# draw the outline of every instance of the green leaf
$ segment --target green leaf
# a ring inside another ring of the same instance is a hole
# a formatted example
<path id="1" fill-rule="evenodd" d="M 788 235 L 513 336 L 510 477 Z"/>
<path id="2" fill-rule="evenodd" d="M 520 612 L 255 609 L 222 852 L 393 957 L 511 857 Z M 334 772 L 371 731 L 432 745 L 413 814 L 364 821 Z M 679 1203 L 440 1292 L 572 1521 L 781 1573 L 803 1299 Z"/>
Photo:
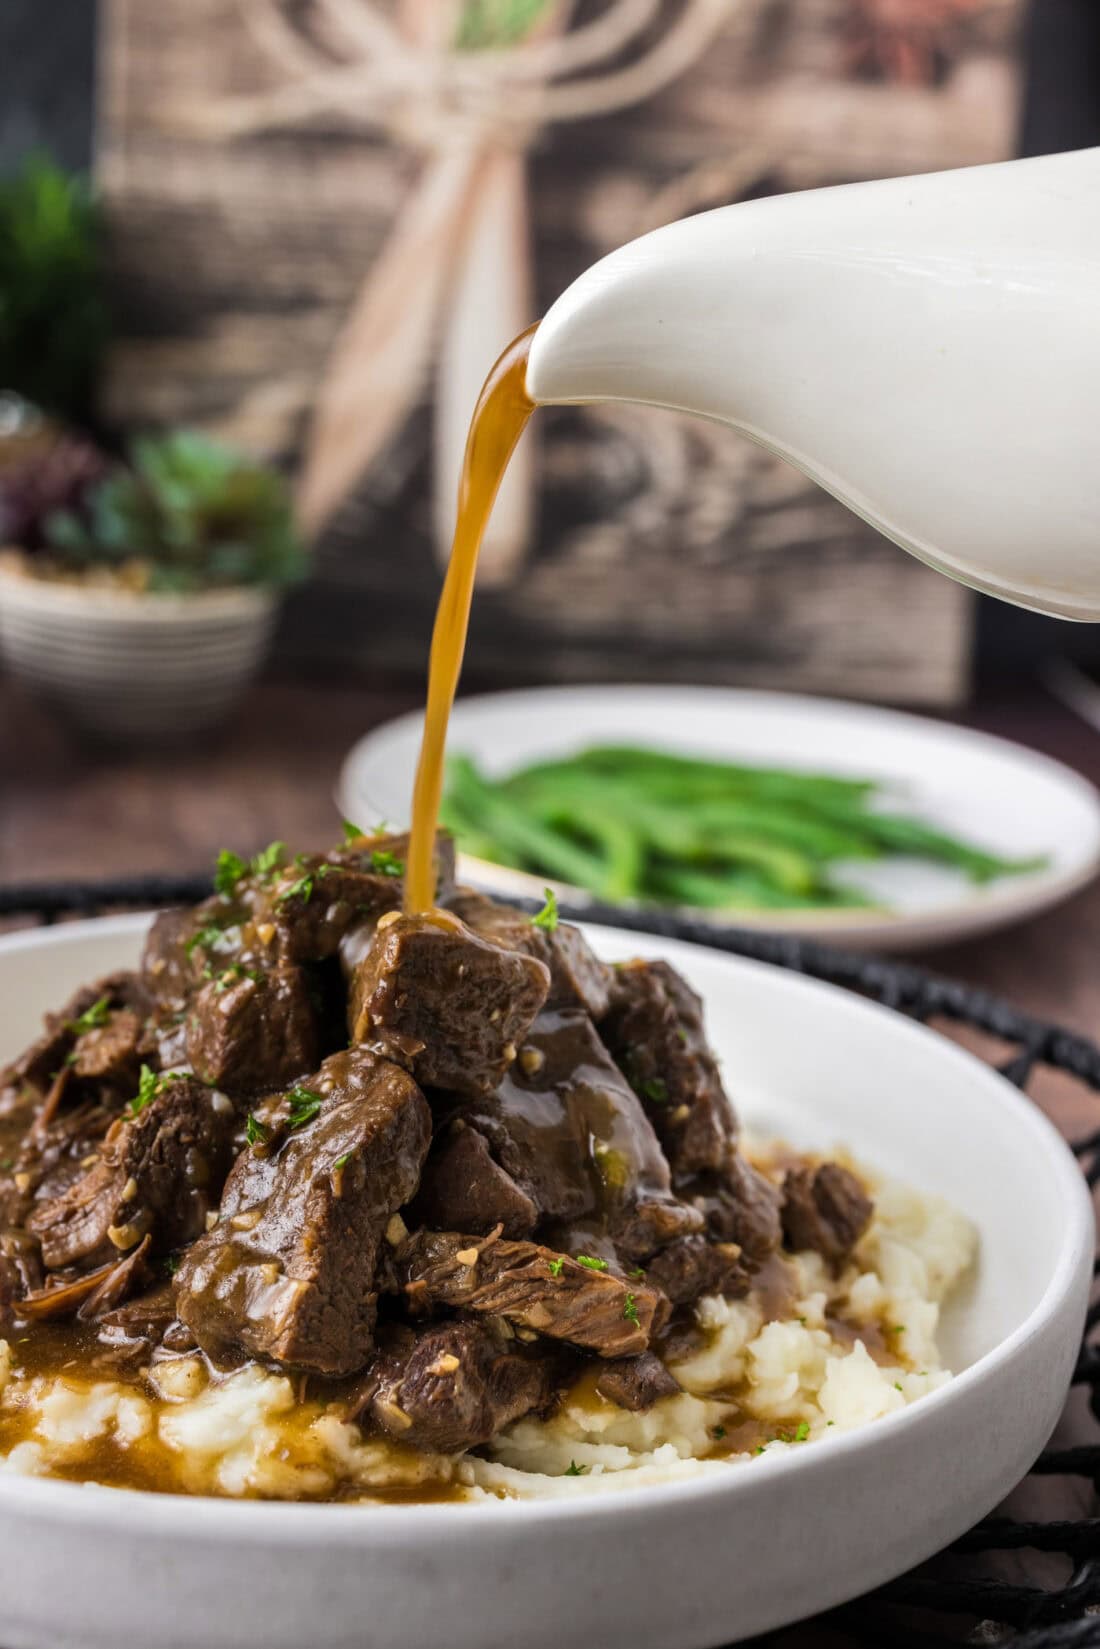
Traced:
<path id="1" fill-rule="evenodd" d="M 77 1018 L 66 1022 L 66 1029 L 80 1036 L 93 1029 L 105 1026 L 110 1018 L 109 996 L 103 995 Z"/>
<path id="2" fill-rule="evenodd" d="M 532 925 L 547 932 L 552 932 L 556 930 L 559 921 L 557 896 L 548 885 L 544 890 L 545 902 L 542 908 L 531 919 Z"/>
<path id="3" fill-rule="evenodd" d="M 267 1142 L 269 1136 L 269 1130 L 253 1113 L 249 1113 L 246 1123 L 246 1141 L 251 1146 Z"/>
<path id="4" fill-rule="evenodd" d="M 218 854 L 214 877 L 214 888 L 219 893 L 228 895 L 232 893 L 248 868 L 245 861 L 232 850 L 224 849 Z"/>
<path id="5" fill-rule="evenodd" d="M 286 1095 L 289 1108 L 289 1125 L 293 1130 L 303 1126 L 314 1119 L 324 1103 L 324 1096 L 297 1083 Z"/>

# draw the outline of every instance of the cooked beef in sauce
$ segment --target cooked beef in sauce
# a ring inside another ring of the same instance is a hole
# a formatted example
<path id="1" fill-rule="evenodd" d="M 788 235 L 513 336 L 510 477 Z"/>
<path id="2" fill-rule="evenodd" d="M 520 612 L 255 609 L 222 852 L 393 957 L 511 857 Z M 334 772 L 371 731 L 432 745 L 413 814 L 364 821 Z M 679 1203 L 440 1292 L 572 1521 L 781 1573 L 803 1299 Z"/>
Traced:
<path id="1" fill-rule="evenodd" d="M 223 854 L 214 893 L 192 910 L 166 911 L 152 924 L 138 971 L 95 981 L 48 1018 L 43 1034 L 0 1078 L 0 1327 L 59 1366 L 74 1357 L 136 1379 L 156 1360 L 200 1351 L 216 1372 L 250 1360 L 315 1381 L 361 1426 L 419 1449 L 453 1453 L 485 1444 L 522 1415 L 546 1415 L 587 1370 L 597 1399 L 640 1411 L 679 1389 L 660 1352 L 690 1332 L 700 1296 L 763 1294 L 784 1250 L 812 1248 L 839 1264 L 865 1231 L 872 1207 L 859 1180 L 834 1162 L 788 1168 L 780 1186 L 747 1162 L 695 993 L 666 962 L 607 967 L 569 924 L 536 925 L 523 913 L 454 884 L 453 844 L 441 834 L 436 855 L 438 909 L 425 917 L 401 914 L 406 836 L 354 837 L 330 854 L 293 855 L 277 843 L 248 864 Z"/>

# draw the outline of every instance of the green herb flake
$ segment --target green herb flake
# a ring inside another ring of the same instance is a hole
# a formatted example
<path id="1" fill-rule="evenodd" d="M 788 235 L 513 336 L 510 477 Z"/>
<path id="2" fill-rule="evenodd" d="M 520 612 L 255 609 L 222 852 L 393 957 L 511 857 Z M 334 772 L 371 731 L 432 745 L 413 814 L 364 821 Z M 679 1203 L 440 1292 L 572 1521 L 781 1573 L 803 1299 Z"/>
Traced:
<path id="1" fill-rule="evenodd" d="M 334 1164 L 334 1171 L 342 1171 L 346 1166 L 350 1159 L 350 1152 L 339 1157 Z"/>
<path id="2" fill-rule="evenodd" d="M 369 856 L 369 868 L 375 872 L 387 877 L 398 878 L 404 875 L 405 869 L 405 861 L 391 851 L 385 850 L 373 850 Z"/>
<path id="3" fill-rule="evenodd" d="M 0 1160 L 0 1170 L 7 1171 L 14 1167 L 14 1158 L 9 1157 L 2 1160 Z"/>
<path id="4" fill-rule="evenodd" d="M 231 895 L 248 869 L 246 861 L 230 849 L 223 849 L 218 855 L 216 863 L 213 884 L 216 892 L 223 895 Z"/>
<path id="5" fill-rule="evenodd" d="M 215 947 L 222 935 L 223 929 L 215 923 L 207 923 L 198 928 L 187 941 L 184 948 L 189 959 L 196 949 L 208 950 Z"/>
<path id="6" fill-rule="evenodd" d="M 181 1264 L 181 1258 L 177 1255 L 170 1255 L 165 1257 L 163 1264 L 165 1272 L 170 1276 L 175 1276 L 179 1269 Z"/>
<path id="7" fill-rule="evenodd" d="M 558 903 L 556 893 L 547 885 L 544 889 L 545 902 L 543 906 L 531 919 L 531 925 L 551 934 L 555 931 L 559 922 Z"/>
<path id="8" fill-rule="evenodd" d="M 635 1294 L 631 1293 L 627 1293 L 625 1300 L 622 1315 L 624 1319 L 630 1321 L 636 1326 L 640 1326 Z"/>
<path id="9" fill-rule="evenodd" d="M 755 1455 L 759 1455 L 765 1452 L 766 1446 L 763 1442 L 755 1446 L 752 1452 Z"/>
<path id="10" fill-rule="evenodd" d="M 719 1425 L 713 1428 L 712 1435 L 715 1441 L 722 1441 L 727 1435 L 725 1427 Z"/>
<path id="11" fill-rule="evenodd" d="M 641 1096 L 653 1103 L 663 1105 L 667 1104 L 669 1097 L 667 1084 L 663 1079 L 654 1077 L 641 1082 L 639 1089 Z"/>
<path id="12" fill-rule="evenodd" d="M 77 1018 L 66 1022 L 65 1029 L 76 1035 L 82 1035 L 91 1030 L 105 1026 L 110 1016 L 109 996 L 103 995 Z"/>
<path id="13" fill-rule="evenodd" d="M 264 1143 L 269 1139 L 269 1129 L 253 1113 L 249 1113 L 246 1123 L 246 1141 L 251 1146 Z"/>
<path id="14" fill-rule="evenodd" d="M 156 1073 L 147 1065 L 143 1064 L 140 1069 L 138 1094 L 130 1100 L 128 1108 L 131 1116 L 137 1116 L 174 1081 L 186 1077 L 189 1073 L 180 1071 Z"/>
<path id="15" fill-rule="evenodd" d="M 889 1334 L 901 1334 L 905 1332 L 905 1325 L 889 1325 L 885 1331 Z"/>
<path id="16" fill-rule="evenodd" d="M 569 1466 L 563 1475 L 570 1477 L 579 1477 L 587 1473 L 588 1467 L 584 1465 L 578 1465 L 575 1461 L 571 1459 Z"/>
<path id="17" fill-rule="evenodd" d="M 792 1440 L 796 1443 L 805 1442 L 809 1436 L 810 1427 L 808 1422 L 804 1420 L 799 1423 L 796 1429 Z"/>
<path id="18" fill-rule="evenodd" d="M 576 1256 L 577 1263 L 593 1271 L 608 1272 L 608 1262 L 604 1259 L 582 1254 Z"/>
<path id="19" fill-rule="evenodd" d="M 900 1382 L 896 1381 L 892 1384 L 894 1384 L 894 1388 L 899 1392 L 903 1392 L 903 1388 Z"/>
<path id="20" fill-rule="evenodd" d="M 281 867 L 282 857 L 286 850 L 286 844 L 282 841 L 273 841 L 264 849 L 252 858 L 249 867 L 253 875 L 259 878 L 266 878 L 270 876 Z"/>
<path id="21" fill-rule="evenodd" d="M 289 1106 L 289 1126 L 293 1129 L 303 1126 L 314 1119 L 324 1103 L 324 1096 L 297 1083 L 286 1095 Z"/>
<path id="22" fill-rule="evenodd" d="M 216 991 L 220 993 L 247 979 L 258 984 L 264 982 L 265 974 L 260 970 L 247 968 L 239 963 L 233 963 L 216 976 Z"/>
<path id="23" fill-rule="evenodd" d="M 630 1273 L 631 1278 L 635 1280 L 644 1281 L 646 1276 L 646 1272 L 644 1268 L 639 1267 L 632 1270 Z"/>
<path id="24" fill-rule="evenodd" d="M 560 1256 L 548 1261 L 548 1267 L 551 1275 L 556 1278 L 560 1276 L 562 1272 L 564 1264 L 564 1257 Z"/>
<path id="25" fill-rule="evenodd" d="M 342 832 L 344 843 L 350 843 L 355 842 L 363 838 L 367 834 L 361 828 L 345 818 L 342 822 Z"/>
<path id="26" fill-rule="evenodd" d="M 277 903 L 282 904 L 300 896 L 303 904 L 308 904 L 312 896 L 315 877 L 311 874 L 300 878 L 279 894 Z"/>

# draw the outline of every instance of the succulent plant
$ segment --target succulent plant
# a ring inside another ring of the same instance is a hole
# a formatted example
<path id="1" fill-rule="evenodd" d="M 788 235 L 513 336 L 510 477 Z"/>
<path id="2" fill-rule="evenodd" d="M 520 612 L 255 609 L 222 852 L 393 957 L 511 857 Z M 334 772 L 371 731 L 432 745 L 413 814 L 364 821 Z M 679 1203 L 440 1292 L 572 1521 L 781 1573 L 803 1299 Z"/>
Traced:
<path id="1" fill-rule="evenodd" d="M 60 509 L 45 520 L 45 539 L 57 557 L 73 568 L 141 562 L 147 567 L 146 587 L 154 591 L 186 593 L 209 587 L 289 583 L 303 575 L 305 564 L 285 482 L 276 472 L 196 432 L 184 430 L 134 441 L 128 466 L 116 468 L 91 489 L 84 510 Z"/>
<path id="2" fill-rule="evenodd" d="M 56 512 L 63 509 L 77 519 L 86 516 L 91 489 L 108 474 L 111 460 L 89 439 L 52 422 L 35 407 L 13 395 L 0 393 L 0 545 L 16 545 L 29 552 L 39 551 L 46 546 L 45 522 Z"/>

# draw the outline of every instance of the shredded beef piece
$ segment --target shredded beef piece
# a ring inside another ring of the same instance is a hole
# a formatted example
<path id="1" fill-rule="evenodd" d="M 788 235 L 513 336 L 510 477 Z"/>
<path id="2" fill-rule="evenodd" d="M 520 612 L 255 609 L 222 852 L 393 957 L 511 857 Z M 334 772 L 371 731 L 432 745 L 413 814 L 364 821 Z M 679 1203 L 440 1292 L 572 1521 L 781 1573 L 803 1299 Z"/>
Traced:
<path id="1" fill-rule="evenodd" d="M 493 1236 L 481 1239 L 453 1233 L 420 1232 L 409 1238 L 394 1256 L 394 1279 L 404 1291 L 410 1311 L 417 1315 L 444 1307 L 503 1317 L 516 1327 L 581 1346 L 609 1359 L 647 1350 L 651 1332 L 663 1325 L 669 1306 L 662 1295 L 642 1282 L 627 1281 L 531 1242 L 509 1242 Z"/>
<path id="2" fill-rule="evenodd" d="M 151 1234 L 159 1251 L 187 1244 L 204 1230 L 207 1212 L 214 1205 L 230 1161 L 236 1121 L 230 1101 L 192 1078 L 165 1078 L 162 1088 L 137 1115 L 125 1114 L 114 1121 L 98 1149 L 97 1160 L 59 1195 L 40 1197 L 28 1219 L 28 1227 L 40 1241 L 45 1264 L 51 1271 L 75 1264 L 89 1267 L 113 1260 Z"/>

